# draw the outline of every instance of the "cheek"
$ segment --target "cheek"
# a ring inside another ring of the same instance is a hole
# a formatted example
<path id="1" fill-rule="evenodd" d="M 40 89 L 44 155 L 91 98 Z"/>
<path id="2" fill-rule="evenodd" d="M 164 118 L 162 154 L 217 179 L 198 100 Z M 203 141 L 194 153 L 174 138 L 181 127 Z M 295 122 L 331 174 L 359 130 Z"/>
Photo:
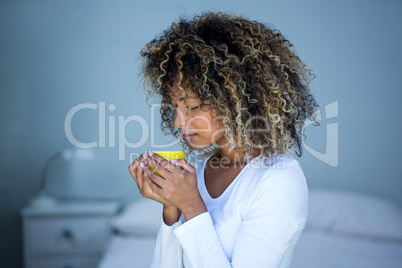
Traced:
<path id="1" fill-rule="evenodd" d="M 198 124 L 199 129 L 203 129 L 203 133 L 201 133 L 202 135 L 209 136 L 212 138 L 216 139 L 222 136 L 224 131 L 223 130 L 222 126 L 215 122 L 211 119 L 210 121 L 204 121 L 200 120 L 199 125 Z"/>
<path id="2" fill-rule="evenodd" d="M 213 126 L 213 122 L 211 123 L 209 118 L 205 116 L 201 115 L 202 116 L 195 116 L 189 119 L 188 124 L 190 127 L 190 128 L 202 130 L 208 131 L 212 130 Z"/>

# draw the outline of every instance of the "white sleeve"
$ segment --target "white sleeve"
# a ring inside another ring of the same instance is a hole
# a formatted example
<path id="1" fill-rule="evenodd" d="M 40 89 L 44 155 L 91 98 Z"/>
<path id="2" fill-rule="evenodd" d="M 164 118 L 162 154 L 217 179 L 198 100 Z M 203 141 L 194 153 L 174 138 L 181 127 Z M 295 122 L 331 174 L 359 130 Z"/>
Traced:
<path id="1" fill-rule="evenodd" d="M 160 267 L 168 268 L 183 268 L 182 259 L 182 249 L 178 240 L 173 232 L 177 227 L 181 225 L 181 221 L 179 218 L 179 221 L 170 226 L 166 225 L 163 220 L 163 216 L 162 215 L 161 224 L 157 237 L 153 255 L 149 264 L 148 268 L 162 268 Z"/>
<path id="2" fill-rule="evenodd" d="M 248 211 L 238 232 L 231 263 L 225 253 L 215 229 L 209 211 L 201 214 L 184 223 L 173 231 L 174 232 L 193 267 L 218 268 L 230 267 L 241 268 L 253 267 L 257 268 L 278 267 L 289 267 L 293 256 L 294 248 L 305 225 L 307 214 L 307 186 L 295 180 L 286 181 L 287 177 L 280 177 L 270 181 L 265 181 L 251 199 L 248 205 Z M 296 181 L 295 185 L 288 183 Z"/>

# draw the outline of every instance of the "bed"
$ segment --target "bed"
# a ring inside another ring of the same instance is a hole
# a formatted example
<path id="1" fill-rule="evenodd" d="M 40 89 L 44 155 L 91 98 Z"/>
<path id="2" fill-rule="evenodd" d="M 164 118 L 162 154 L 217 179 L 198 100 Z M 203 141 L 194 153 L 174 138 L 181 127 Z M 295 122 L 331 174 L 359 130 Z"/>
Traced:
<path id="1" fill-rule="evenodd" d="M 402 208 L 387 200 L 365 194 L 316 188 L 309 190 L 309 212 L 306 227 L 301 235 L 293 257 L 292 268 L 309 268 L 313 267 L 334 268 L 384 268 L 402 268 Z M 113 220 L 113 235 L 100 264 L 100 268 L 138 268 L 147 267 L 153 252 L 156 237 L 159 227 L 162 208 L 159 204 L 150 200 L 142 199 L 129 204 L 120 215 Z"/>

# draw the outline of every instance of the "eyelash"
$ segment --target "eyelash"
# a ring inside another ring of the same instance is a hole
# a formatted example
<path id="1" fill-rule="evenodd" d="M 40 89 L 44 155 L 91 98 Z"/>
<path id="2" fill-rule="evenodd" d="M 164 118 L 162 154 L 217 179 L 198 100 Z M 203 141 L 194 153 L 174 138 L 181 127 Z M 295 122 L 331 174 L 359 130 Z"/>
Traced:
<path id="1" fill-rule="evenodd" d="M 198 108 L 202 105 L 197 105 L 199 106 L 191 107 L 191 110 L 199 109 Z"/>
<path id="2" fill-rule="evenodd" d="M 191 110 L 194 110 L 200 108 L 201 105 L 197 105 L 199 106 L 191 107 L 190 106 Z M 177 107 L 177 105 L 174 105 L 174 107 Z"/>

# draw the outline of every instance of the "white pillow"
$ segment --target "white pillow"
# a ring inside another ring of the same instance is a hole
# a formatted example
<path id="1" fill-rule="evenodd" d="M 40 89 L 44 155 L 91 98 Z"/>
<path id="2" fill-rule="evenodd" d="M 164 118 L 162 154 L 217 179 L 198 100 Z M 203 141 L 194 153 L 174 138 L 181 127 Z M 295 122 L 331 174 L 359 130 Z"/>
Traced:
<path id="1" fill-rule="evenodd" d="M 337 190 L 313 189 L 309 189 L 309 202 L 308 215 L 306 223 L 306 229 L 315 229 L 351 235 L 355 235 L 376 238 L 402 241 L 402 208 L 391 202 L 380 198 L 360 193 L 355 193 Z"/>
<path id="2" fill-rule="evenodd" d="M 120 234 L 126 235 L 149 236 L 156 236 L 159 230 L 163 209 L 163 205 L 155 201 L 146 198 L 142 198 L 134 201 L 126 206 L 124 210 L 120 214 L 116 216 L 112 222 L 112 228 Z"/>

